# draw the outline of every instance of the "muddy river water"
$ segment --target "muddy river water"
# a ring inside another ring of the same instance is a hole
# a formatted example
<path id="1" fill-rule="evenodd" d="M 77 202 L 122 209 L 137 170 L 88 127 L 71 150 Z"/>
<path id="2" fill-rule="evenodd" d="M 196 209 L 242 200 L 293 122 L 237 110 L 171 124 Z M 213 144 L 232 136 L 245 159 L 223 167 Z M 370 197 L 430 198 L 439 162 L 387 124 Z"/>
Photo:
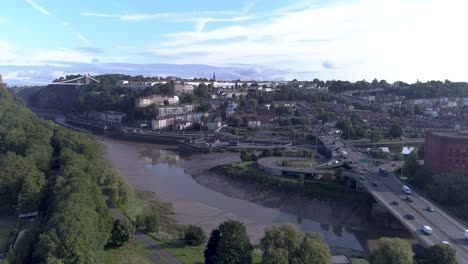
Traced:
<path id="1" fill-rule="evenodd" d="M 257 203 L 231 197 L 200 184 L 188 173 L 194 161 L 179 155 L 175 146 L 156 145 L 122 141 L 104 138 L 98 138 L 106 146 L 105 159 L 115 168 L 119 170 L 130 184 L 139 189 L 149 190 L 155 193 L 158 200 L 172 203 L 175 214 L 175 220 L 182 224 L 198 224 L 208 233 L 226 219 L 235 219 L 243 222 L 253 243 L 258 243 L 263 235 L 265 229 L 274 225 L 287 223 L 295 225 L 301 230 L 307 232 L 317 232 L 321 234 L 334 253 L 351 254 L 361 254 L 365 247 L 362 239 L 358 233 L 369 231 L 364 227 L 358 232 L 344 225 L 336 225 L 336 221 L 332 221 L 335 215 L 340 218 L 347 218 L 341 214 L 341 208 L 332 208 L 328 205 L 316 207 L 311 215 L 326 215 L 322 217 L 305 217 L 281 208 L 271 208 Z M 202 155 L 197 153 L 196 163 L 210 162 Z M 353 215 L 358 224 L 361 220 L 366 225 L 365 217 L 360 218 Z"/>

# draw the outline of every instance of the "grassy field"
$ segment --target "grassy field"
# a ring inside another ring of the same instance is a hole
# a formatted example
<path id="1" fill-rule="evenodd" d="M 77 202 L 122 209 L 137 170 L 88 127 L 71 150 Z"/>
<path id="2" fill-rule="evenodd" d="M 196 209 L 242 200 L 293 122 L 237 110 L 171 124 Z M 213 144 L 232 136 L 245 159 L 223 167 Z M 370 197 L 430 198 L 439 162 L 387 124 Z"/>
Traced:
<path id="1" fill-rule="evenodd" d="M 142 243 L 137 241 L 136 239 L 132 239 L 130 242 L 118 248 L 112 248 L 105 251 L 105 257 L 104 264 L 147 264 L 153 263 L 149 257 L 154 251 L 150 249 L 146 249 Z"/>
<path id="2" fill-rule="evenodd" d="M 287 161 L 283 161 L 281 164 L 281 166 L 288 167 L 309 167 L 318 165 L 319 163 L 315 161 L 303 160 L 291 160 Z"/>
<path id="3" fill-rule="evenodd" d="M 351 258 L 351 263 L 354 264 L 369 264 L 369 263 L 366 259 L 360 258 Z"/>

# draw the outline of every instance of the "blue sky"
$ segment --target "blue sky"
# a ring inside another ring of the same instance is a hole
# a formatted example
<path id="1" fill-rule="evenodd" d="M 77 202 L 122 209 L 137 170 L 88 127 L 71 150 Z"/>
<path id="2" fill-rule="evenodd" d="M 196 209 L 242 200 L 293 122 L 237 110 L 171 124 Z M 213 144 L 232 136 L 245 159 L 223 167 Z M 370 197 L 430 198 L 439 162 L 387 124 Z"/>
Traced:
<path id="1" fill-rule="evenodd" d="M 410 82 L 434 79 L 468 80 L 465 67 L 468 58 L 466 28 L 468 17 L 464 13 L 468 8 L 468 0 L 339 0 L 279 1 L 269 0 L 222 1 L 204 0 L 197 1 L 103 0 L 7 0 L 0 10 L 0 70 L 8 83 L 43 83 L 65 74 L 78 73 L 102 74 L 114 72 L 157 76 L 176 75 L 184 77 L 209 77 L 214 70 L 221 79 L 255 79 L 259 80 L 310 79 L 315 78 L 357 80 L 378 78 L 391 81 L 402 80 Z"/>

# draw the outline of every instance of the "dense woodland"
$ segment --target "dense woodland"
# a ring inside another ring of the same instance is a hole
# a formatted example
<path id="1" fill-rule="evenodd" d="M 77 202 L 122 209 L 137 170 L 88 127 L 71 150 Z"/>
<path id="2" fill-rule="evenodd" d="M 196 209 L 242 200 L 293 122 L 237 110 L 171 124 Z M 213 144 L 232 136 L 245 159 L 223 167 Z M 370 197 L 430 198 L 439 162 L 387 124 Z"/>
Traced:
<path id="1" fill-rule="evenodd" d="M 100 156 L 101 151 L 92 136 L 68 131 L 52 123 L 41 120 L 28 110 L 22 103 L 0 89 L 0 167 L 0 197 L 3 214 L 13 214 L 39 212 L 39 219 L 29 227 L 16 250 L 9 249 L 8 258 L 11 263 L 101 263 L 104 248 L 110 241 L 113 220 L 105 204 L 102 191 L 108 194 L 115 203 L 124 202 L 132 191 L 117 175 L 112 173 L 104 166 Z"/>

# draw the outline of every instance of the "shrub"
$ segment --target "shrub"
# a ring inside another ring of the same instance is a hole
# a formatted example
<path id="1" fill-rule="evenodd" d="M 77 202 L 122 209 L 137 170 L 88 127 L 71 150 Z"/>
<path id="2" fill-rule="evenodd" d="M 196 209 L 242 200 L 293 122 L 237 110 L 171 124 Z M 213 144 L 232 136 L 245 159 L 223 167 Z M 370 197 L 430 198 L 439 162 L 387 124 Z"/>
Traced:
<path id="1" fill-rule="evenodd" d="M 184 236 L 184 240 L 187 245 L 192 246 L 199 246 L 205 242 L 206 240 L 206 236 L 202 229 L 198 226 L 194 225 L 189 225 L 185 231 Z"/>
<path id="2" fill-rule="evenodd" d="M 113 228 L 111 232 L 111 237 L 109 243 L 110 244 L 118 247 L 124 244 L 128 241 L 133 237 L 135 231 L 135 227 L 129 221 L 125 220 L 118 219 L 114 221 Z"/>

